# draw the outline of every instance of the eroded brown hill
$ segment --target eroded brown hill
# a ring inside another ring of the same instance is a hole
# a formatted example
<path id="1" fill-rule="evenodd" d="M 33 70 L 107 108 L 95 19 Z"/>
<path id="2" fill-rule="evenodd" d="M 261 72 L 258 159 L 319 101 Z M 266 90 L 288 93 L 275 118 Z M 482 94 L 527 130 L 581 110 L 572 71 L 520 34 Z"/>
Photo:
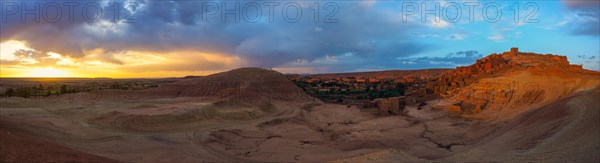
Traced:
<path id="1" fill-rule="evenodd" d="M 578 65 L 571 65 L 565 56 L 547 54 L 523 53 L 513 48 L 511 51 L 500 54 L 493 54 L 479 60 L 473 65 L 458 68 L 428 83 L 430 89 L 441 95 L 444 99 L 440 106 L 452 112 L 475 114 L 487 110 L 493 112 L 505 112 L 512 115 L 518 112 L 540 107 L 554 101 L 559 100 L 580 91 L 590 89 L 600 85 L 600 73 L 583 69 Z M 478 114 L 484 117 L 488 117 L 492 114 Z M 502 114 L 493 114 L 495 118 Z M 520 111 L 505 111 L 510 109 Z"/>
<path id="2" fill-rule="evenodd" d="M 197 98 L 203 101 L 233 101 L 241 103 L 262 103 L 269 100 L 305 102 L 313 99 L 306 95 L 304 91 L 298 87 L 282 74 L 276 71 L 257 68 L 240 68 L 225 72 L 204 76 L 180 80 L 176 82 L 161 85 L 157 88 L 143 90 L 139 91 L 129 90 L 107 90 L 92 92 L 89 96 L 95 100 L 100 99 L 126 101 L 137 101 L 145 99 L 152 99 L 182 97 L 192 97 Z"/>
<path id="3" fill-rule="evenodd" d="M 305 93 L 282 74 L 276 71 L 257 68 L 240 68 L 229 71 L 189 80 L 185 80 L 166 85 L 165 84 L 164 88 L 177 92 L 177 96 L 192 97 L 200 97 L 205 96 L 216 97 L 224 99 L 232 99 L 249 102 L 259 100 L 299 100 L 301 101 L 309 99 Z"/>

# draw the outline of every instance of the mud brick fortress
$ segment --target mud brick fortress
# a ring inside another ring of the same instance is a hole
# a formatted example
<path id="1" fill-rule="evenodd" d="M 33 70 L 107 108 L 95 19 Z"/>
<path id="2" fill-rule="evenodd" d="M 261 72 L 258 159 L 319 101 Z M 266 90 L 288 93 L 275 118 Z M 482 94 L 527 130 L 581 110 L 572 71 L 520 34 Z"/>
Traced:
<path id="1" fill-rule="evenodd" d="M 404 111 L 405 106 L 416 106 L 418 110 L 423 106 L 427 105 L 426 101 L 451 96 L 473 84 L 480 82 L 480 79 L 498 77 L 507 72 L 525 70 L 529 70 L 529 72 L 546 73 L 577 73 L 585 71 L 581 65 L 571 65 L 568 61 L 566 56 L 547 54 L 540 54 L 524 52 L 520 52 L 518 48 L 514 47 L 508 51 L 500 54 L 494 53 L 478 60 L 474 64 L 467 66 L 462 66 L 439 75 L 422 78 L 415 78 L 410 82 L 405 81 L 401 83 L 409 84 L 403 96 L 398 97 L 380 98 L 373 100 L 365 100 L 362 105 L 365 109 L 375 107 L 383 113 L 396 114 Z M 461 110 L 481 110 L 485 108 L 487 102 L 480 102 L 473 104 L 460 104 Z M 482 90 L 493 91 L 488 88 L 478 86 L 468 87 L 473 91 L 480 91 Z M 498 95 L 501 96 L 509 96 L 507 95 Z"/>
<path id="2" fill-rule="evenodd" d="M 455 90 L 463 88 L 483 78 L 493 77 L 510 70 L 523 69 L 533 69 L 566 72 L 574 72 L 583 71 L 582 65 L 571 65 L 568 61 L 566 56 L 548 54 L 542 55 L 533 53 L 519 52 L 518 48 L 514 47 L 510 51 L 499 54 L 494 53 L 478 60 L 472 65 L 458 67 L 454 70 L 432 79 L 422 80 L 418 81 L 407 90 L 405 99 L 407 105 L 418 105 L 428 100 L 437 98 L 441 96 L 451 95 Z M 388 109 L 379 107 L 383 110 Z"/>

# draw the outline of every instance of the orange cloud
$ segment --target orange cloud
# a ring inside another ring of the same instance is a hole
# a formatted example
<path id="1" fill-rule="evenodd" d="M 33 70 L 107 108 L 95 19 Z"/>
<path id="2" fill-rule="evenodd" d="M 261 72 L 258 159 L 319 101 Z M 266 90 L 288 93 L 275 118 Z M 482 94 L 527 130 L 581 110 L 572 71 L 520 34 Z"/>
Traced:
<path id="1" fill-rule="evenodd" d="M 25 42 L 11 41 L 7 41 L 0 44 L 3 48 L 2 55 L 2 61 L 0 66 L 3 70 L 0 77 L 102 77 L 125 78 L 150 77 L 174 77 L 190 75 L 206 75 L 238 67 L 244 64 L 241 59 L 237 56 L 222 54 L 201 52 L 192 50 L 188 50 L 174 51 L 163 53 L 148 51 L 127 51 L 109 54 L 103 49 L 96 49 L 85 51 L 86 55 L 80 58 L 74 58 L 52 52 L 46 53 L 30 49 Z"/>

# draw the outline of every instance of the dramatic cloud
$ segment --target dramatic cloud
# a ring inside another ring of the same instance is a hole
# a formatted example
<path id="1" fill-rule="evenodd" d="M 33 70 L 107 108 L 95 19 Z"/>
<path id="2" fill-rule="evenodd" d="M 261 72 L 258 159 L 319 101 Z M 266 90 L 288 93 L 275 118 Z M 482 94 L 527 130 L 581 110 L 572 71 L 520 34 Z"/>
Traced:
<path id="1" fill-rule="evenodd" d="M 567 7 L 572 8 L 578 9 L 587 8 L 599 8 L 600 6 L 600 1 L 594 0 L 563 0 L 563 3 L 565 3 Z"/>
<path id="2" fill-rule="evenodd" d="M 478 51 L 473 50 L 469 50 L 467 51 L 459 51 L 455 53 L 451 53 L 446 56 L 450 57 L 455 56 L 469 58 L 478 57 L 476 58 L 482 57 L 482 53 L 481 55 Z"/>
<path id="3" fill-rule="evenodd" d="M 563 35 L 558 32 L 548 32 L 533 28 L 521 22 L 515 23 L 509 14 L 504 15 L 503 20 L 493 23 L 484 20 L 481 10 L 486 2 L 482 1 L 475 9 L 475 14 L 472 18 L 463 5 L 461 21 L 452 22 L 443 15 L 424 16 L 418 13 L 407 16 L 407 21 L 403 21 L 401 1 L 271 1 L 175 0 L 171 1 L 157 0 L 139 0 L 125 1 L 117 0 L 55 1 L 15 1 L 10 0 L 0 2 L 0 34 L 2 68 L 13 67 L 10 71 L 18 74 L 25 68 L 72 68 L 68 71 L 90 71 L 84 74 L 105 73 L 95 69 L 107 69 L 106 73 L 117 73 L 121 76 L 157 73 L 164 75 L 200 75 L 239 67 L 252 66 L 278 69 L 287 72 L 332 72 L 395 69 L 412 69 L 438 67 L 449 68 L 473 63 L 482 54 L 474 51 L 457 52 L 444 57 L 450 51 L 479 48 L 485 54 L 515 47 L 538 49 L 564 46 L 548 52 L 577 49 L 598 50 L 593 47 L 578 47 L 598 41 L 587 37 L 578 40 L 579 35 L 598 36 L 598 8 L 596 2 L 564 1 L 539 2 L 540 12 L 533 18 L 539 18 L 540 26 L 552 26 L 552 30 L 564 30 L 578 36 Z M 560 9 L 564 9 L 563 14 L 569 20 L 553 26 L 542 18 L 555 13 Z M 548 40 L 558 40 L 544 43 L 542 48 L 537 43 Z M 501 6 L 509 6 L 515 3 L 507 2 Z M 561 42 L 577 42 L 567 45 Z M 441 18 L 437 23 L 433 18 Z M 438 1 L 425 1 L 430 4 Z"/>
<path id="4" fill-rule="evenodd" d="M 460 66 L 464 66 L 472 64 L 478 59 L 484 56 L 477 51 L 471 50 L 467 51 L 460 51 L 446 55 L 445 57 L 416 57 L 398 58 L 397 61 L 405 67 L 409 69 L 437 68 L 444 67 L 450 68 L 454 68 Z"/>
<path id="5" fill-rule="evenodd" d="M 578 58 L 581 59 L 585 59 L 592 60 L 596 58 L 596 56 L 589 56 L 583 55 L 579 55 Z"/>
<path id="6" fill-rule="evenodd" d="M 584 68 L 592 70 L 600 71 L 600 52 L 599 52 L 595 55 L 578 55 L 577 58 L 576 64 L 581 64 L 585 67 Z"/>
<path id="7" fill-rule="evenodd" d="M 575 21 L 577 22 L 573 22 L 572 27 L 574 28 L 572 32 L 577 35 L 583 35 L 600 36 L 600 1 L 596 0 L 563 0 L 563 3 L 566 4 L 567 8 L 573 12 L 574 12 L 575 18 L 571 20 Z"/>
<path id="8" fill-rule="evenodd" d="M 125 51 L 140 51 L 167 52 L 177 50 L 193 50 L 201 52 L 238 56 L 243 59 L 246 66 L 274 67 L 300 59 L 311 61 L 326 55 L 339 55 L 350 52 L 367 59 L 372 58 L 390 58 L 413 55 L 425 49 L 419 47 L 420 43 L 408 39 L 406 30 L 421 24 L 402 23 L 394 18 L 393 13 L 386 10 L 373 9 L 359 2 L 348 1 L 321 3 L 320 14 L 316 17 L 309 7 L 319 2 L 265 1 L 135 1 L 128 2 L 112 1 L 50 2 L 46 1 L 27 1 L 23 3 L 3 3 L 4 7 L 9 9 L 3 24 L 1 40 L 25 40 L 31 48 L 43 52 L 51 51 L 74 58 L 80 58 L 93 54 L 107 63 L 124 64 L 115 57 Z M 39 4 L 41 10 L 37 14 L 42 15 L 40 23 L 34 21 L 34 14 L 26 15 L 26 21 L 21 20 L 21 10 L 12 14 L 12 8 L 18 10 L 24 6 L 32 8 Z M 49 23 L 48 18 L 56 17 L 53 8 L 56 4 L 62 11 L 59 21 Z M 298 21 L 290 21 L 296 13 L 295 7 L 302 8 L 302 14 Z M 74 6 L 76 12 L 69 18 L 66 5 Z M 226 9 L 234 9 L 233 14 L 220 13 Z M 115 9 L 121 12 L 119 19 L 115 19 Z M 269 13 L 269 4 L 275 9 Z M 99 10 L 103 10 L 102 15 L 97 14 Z"/>
<path id="9" fill-rule="evenodd" d="M 13 54 L 21 64 L 40 65 L 55 65 L 59 60 L 60 62 L 60 56 L 54 55 L 52 55 L 38 51 L 32 50 L 26 50 L 20 49 L 22 50 L 19 50 L 14 53 Z"/>

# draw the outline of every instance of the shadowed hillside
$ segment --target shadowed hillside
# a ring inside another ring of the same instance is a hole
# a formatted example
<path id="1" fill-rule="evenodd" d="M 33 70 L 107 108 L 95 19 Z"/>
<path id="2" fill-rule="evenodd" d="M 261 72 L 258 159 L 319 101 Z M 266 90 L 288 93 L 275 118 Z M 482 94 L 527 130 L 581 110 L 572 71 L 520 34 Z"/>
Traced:
<path id="1" fill-rule="evenodd" d="M 229 71 L 193 79 L 178 81 L 178 82 L 162 85 L 155 90 L 149 90 L 150 92 L 157 91 L 161 94 L 169 94 L 178 97 L 203 97 L 209 99 L 221 100 L 228 101 L 233 100 L 241 102 L 254 102 L 266 100 L 296 100 L 301 101 L 312 100 L 299 88 L 282 74 L 276 71 L 257 68 L 241 68 Z"/>

